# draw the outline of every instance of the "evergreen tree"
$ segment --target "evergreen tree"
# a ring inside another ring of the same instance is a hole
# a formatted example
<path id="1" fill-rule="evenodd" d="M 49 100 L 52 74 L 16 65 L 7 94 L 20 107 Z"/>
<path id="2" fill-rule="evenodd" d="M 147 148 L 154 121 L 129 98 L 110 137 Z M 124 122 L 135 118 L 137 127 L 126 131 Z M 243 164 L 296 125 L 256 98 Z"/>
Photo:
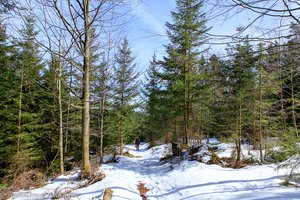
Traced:
<path id="1" fill-rule="evenodd" d="M 236 161 L 235 166 L 239 167 L 241 159 L 241 146 L 242 138 L 247 137 L 249 138 L 249 134 L 253 125 L 253 121 L 254 117 L 253 113 L 255 102 L 254 96 L 255 81 L 254 66 L 255 60 L 253 50 L 250 44 L 248 39 L 246 37 L 244 43 L 237 45 L 231 49 L 229 49 L 229 54 L 233 56 L 233 59 L 230 61 L 229 66 L 230 68 L 228 80 L 230 83 L 230 94 L 231 92 L 230 100 L 228 105 L 231 111 L 232 120 L 230 124 L 236 146 Z"/>
<path id="2" fill-rule="evenodd" d="M 269 64 L 270 59 L 265 49 L 266 49 L 264 45 L 261 42 L 258 46 L 258 52 L 255 71 L 256 71 L 256 81 L 257 85 L 256 90 L 255 112 L 256 118 L 253 129 L 254 134 L 252 138 L 254 149 L 258 141 L 259 145 L 260 155 L 260 160 L 262 163 L 267 154 L 267 141 L 268 137 L 273 136 L 268 133 L 273 131 L 279 127 L 274 127 L 273 123 L 277 123 L 277 120 L 274 114 L 274 111 L 272 107 L 275 103 L 275 96 L 279 93 L 280 85 L 278 81 L 277 73 L 274 69 L 270 69 Z M 265 149 L 265 153 L 263 156 L 263 149 Z"/>
<path id="3" fill-rule="evenodd" d="M 299 148 L 297 144 L 299 140 L 298 124 L 299 102 L 299 94 L 300 88 L 299 81 L 300 77 L 298 71 L 299 71 L 298 67 L 300 59 L 299 58 L 299 38 L 300 33 L 298 25 L 291 25 L 291 31 L 293 36 L 285 44 L 280 50 L 276 49 L 277 51 L 279 63 L 277 67 L 277 72 L 279 75 L 279 81 L 281 90 L 278 96 L 276 105 L 281 119 L 279 124 L 280 124 L 279 130 L 277 132 L 278 140 L 277 144 L 281 147 L 281 151 L 277 152 L 272 152 L 272 156 L 275 160 L 280 161 L 286 160 L 289 157 L 299 152 Z"/>
<path id="4" fill-rule="evenodd" d="M 52 53 L 51 59 L 48 63 L 47 68 L 43 69 L 42 73 L 41 81 L 41 87 L 46 91 L 42 94 L 43 106 L 43 124 L 49 128 L 43 132 L 45 132 L 44 140 L 47 141 L 48 145 L 42 145 L 49 148 L 44 149 L 45 154 L 46 154 L 45 158 L 49 164 L 49 169 L 51 173 L 58 173 L 58 166 L 59 168 L 59 173 L 64 173 L 64 147 L 63 142 L 65 138 L 63 132 L 65 133 L 67 129 L 65 125 L 68 110 L 64 112 L 67 105 L 68 94 L 66 84 L 65 86 L 66 78 L 65 70 L 63 70 L 63 62 L 59 57 Z"/>
<path id="5" fill-rule="evenodd" d="M 0 26 L 0 127 L 1 125 L 0 134 L 0 179 L 9 173 L 8 168 L 10 161 L 11 155 L 15 154 L 16 150 L 16 138 L 17 126 L 18 106 L 17 108 L 18 95 L 17 91 L 19 79 L 17 70 L 16 65 L 16 50 L 9 44 L 7 35 L 6 34 L 5 27 L 2 23 Z"/>
<path id="6" fill-rule="evenodd" d="M 290 130 L 295 136 L 299 140 L 298 119 L 297 113 L 300 109 L 299 99 L 300 89 L 300 85 L 299 83 L 300 79 L 298 65 L 300 62 L 299 52 L 300 33 L 300 29 L 299 25 L 294 24 L 291 26 L 291 30 L 294 36 L 288 41 L 286 49 L 285 49 L 283 61 L 284 61 L 285 76 L 285 88 L 286 106 L 286 110 L 289 117 L 288 121 L 291 126 Z"/>
<path id="7" fill-rule="evenodd" d="M 287 114 L 285 110 L 284 90 L 285 84 L 285 78 L 286 80 L 283 58 L 283 52 L 282 45 L 281 45 L 276 41 L 274 45 L 269 45 L 267 50 L 268 52 L 268 70 L 266 71 L 270 71 L 276 74 L 276 76 L 275 81 L 278 82 L 279 86 L 279 91 L 277 95 L 275 96 L 276 100 L 276 101 L 273 106 L 275 111 L 277 111 L 276 114 L 278 117 L 277 130 L 285 132 L 287 129 L 287 123 L 286 125 L 287 119 Z"/>
<path id="8" fill-rule="evenodd" d="M 160 85 L 161 85 L 159 77 L 158 62 L 156 56 L 156 54 L 154 54 L 150 63 L 149 67 L 147 71 L 146 83 L 144 86 L 144 90 L 143 92 L 146 99 L 146 121 L 145 119 L 146 133 L 147 137 L 150 143 L 151 146 L 155 140 L 160 138 L 164 132 L 165 123 L 164 118 L 165 120 L 165 116 L 168 111 L 165 110 L 165 105 L 161 104 L 162 103 L 161 94 L 161 90 Z"/>
<path id="9" fill-rule="evenodd" d="M 94 111 L 93 118 L 95 129 L 96 127 L 97 134 L 95 134 L 97 139 L 94 143 L 96 147 L 95 149 L 99 154 L 101 163 L 103 159 L 104 137 L 107 128 L 106 123 L 107 112 L 109 108 L 109 98 L 111 94 L 111 89 L 112 89 L 110 85 L 111 81 L 111 73 L 109 69 L 111 66 L 111 62 L 109 56 L 103 55 L 102 60 L 100 65 L 96 65 L 95 68 L 96 68 L 95 73 L 94 81 L 92 81 L 92 86 L 94 87 L 92 90 L 93 95 L 95 100 L 94 105 Z M 111 52 L 107 52 L 104 54 L 108 54 Z"/>
<path id="10" fill-rule="evenodd" d="M 162 64 L 163 70 L 162 78 L 164 82 L 166 90 L 165 96 L 170 103 L 169 111 L 173 114 L 169 116 L 175 127 L 175 135 L 177 135 L 177 122 L 181 121 L 180 125 L 182 133 L 183 143 L 187 144 L 190 130 L 191 112 L 193 102 L 192 100 L 193 92 L 195 85 L 195 71 L 197 63 L 199 59 L 199 49 L 205 40 L 205 34 L 208 30 L 205 26 L 205 17 L 201 10 L 203 4 L 203 0 L 177 0 L 176 3 L 177 4 L 176 11 L 171 13 L 174 22 L 165 24 L 168 28 L 167 33 L 170 40 L 170 44 L 166 46 L 167 55 L 163 60 Z"/>
<path id="11" fill-rule="evenodd" d="M 224 109 L 225 103 L 225 92 L 227 87 L 226 80 L 226 75 L 225 73 L 226 69 L 225 62 L 220 59 L 217 55 L 213 54 L 207 61 L 202 56 L 199 66 L 199 75 L 200 79 L 198 85 L 199 83 L 198 95 L 196 96 L 198 105 L 196 108 L 198 111 L 197 115 L 198 119 L 197 124 L 199 124 L 198 133 L 202 139 L 205 134 L 208 137 L 212 136 L 221 138 L 226 136 L 224 133 L 224 127 L 222 127 L 224 123 L 228 118 L 224 113 L 226 113 Z"/>
<path id="12" fill-rule="evenodd" d="M 135 122 L 134 115 L 134 110 L 135 106 L 133 101 L 137 94 L 138 85 L 137 80 L 138 75 L 135 71 L 134 57 L 132 57 L 132 53 L 129 46 L 128 40 L 125 38 L 119 48 L 117 53 L 115 57 L 116 61 L 116 66 L 114 70 L 114 77 L 115 83 L 114 83 L 112 103 L 113 109 L 113 118 L 112 120 L 113 126 L 109 128 L 113 128 L 117 131 L 118 139 L 120 146 L 120 153 L 122 156 L 124 144 L 134 138 L 129 135 L 133 132 Z"/>
<path id="13" fill-rule="evenodd" d="M 49 148 L 45 152 L 45 157 L 50 167 L 50 171 L 53 173 L 58 172 L 58 164 L 57 160 L 54 160 L 57 154 L 58 150 L 58 142 L 59 128 L 58 124 L 59 118 L 58 93 L 57 83 L 58 81 L 59 61 L 58 57 L 52 54 L 51 60 L 48 64 L 48 69 L 44 69 L 42 73 L 43 74 L 42 79 L 42 87 L 46 89 L 46 93 L 43 97 L 43 101 L 44 101 L 43 105 L 46 105 L 44 114 L 42 117 L 44 124 L 48 124 L 49 128 L 49 131 L 45 133 L 44 137 L 48 144 L 43 144 Z"/>
<path id="14" fill-rule="evenodd" d="M 39 161 L 43 159 L 42 147 L 37 143 L 43 139 L 43 129 L 48 129 L 47 124 L 43 124 L 42 118 L 43 110 L 43 96 L 45 92 L 41 86 L 41 78 L 40 73 L 44 66 L 40 61 L 41 61 L 39 54 L 39 48 L 35 41 L 37 33 L 34 29 L 34 18 L 27 15 L 24 28 L 21 32 L 23 41 L 19 42 L 20 49 L 18 62 L 19 80 L 18 109 L 18 117 L 17 124 L 18 126 L 16 138 L 16 153 L 12 160 L 12 167 L 16 174 L 24 170 L 33 165 L 38 166 L 40 165 Z"/>

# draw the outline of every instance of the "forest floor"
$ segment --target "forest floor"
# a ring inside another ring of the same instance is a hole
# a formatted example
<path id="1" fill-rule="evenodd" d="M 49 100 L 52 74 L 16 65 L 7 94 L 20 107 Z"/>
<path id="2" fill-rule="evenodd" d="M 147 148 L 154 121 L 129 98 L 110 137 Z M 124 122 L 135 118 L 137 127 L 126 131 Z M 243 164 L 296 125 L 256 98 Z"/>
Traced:
<path id="1" fill-rule="evenodd" d="M 86 187 L 80 189 L 76 189 L 83 182 L 78 179 L 79 175 L 79 171 L 69 175 L 60 176 L 54 180 L 49 182 L 42 188 L 25 191 L 14 192 L 12 199 L 24 200 L 43 199 L 50 199 L 56 197 L 63 199 L 102 199 L 104 191 L 107 187 L 113 191 L 113 200 L 199 200 L 231 200 L 236 199 L 240 200 L 261 199 L 266 200 L 277 199 L 300 199 L 300 189 L 292 186 L 286 187 L 281 185 L 287 173 L 287 170 L 276 170 L 277 165 L 273 164 L 248 166 L 238 169 L 226 168 L 216 165 L 210 165 L 193 161 L 184 160 L 180 162 L 174 163 L 160 161 L 168 147 L 167 145 L 161 145 L 148 149 L 148 144 L 142 144 L 139 151 L 136 151 L 133 145 L 126 145 L 129 154 L 134 155 L 129 157 L 120 156 L 117 163 L 104 164 L 98 169 L 106 175 L 104 179 Z M 224 150 L 220 155 L 226 153 Z"/>

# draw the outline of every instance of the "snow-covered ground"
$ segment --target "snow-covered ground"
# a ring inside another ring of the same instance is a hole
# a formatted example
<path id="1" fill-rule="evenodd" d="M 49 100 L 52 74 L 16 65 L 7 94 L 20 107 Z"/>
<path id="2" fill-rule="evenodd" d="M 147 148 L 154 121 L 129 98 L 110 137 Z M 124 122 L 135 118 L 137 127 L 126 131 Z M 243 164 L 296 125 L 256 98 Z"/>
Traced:
<path id="1" fill-rule="evenodd" d="M 284 200 L 289 199 L 300 199 L 300 190 L 293 187 L 284 187 L 279 184 L 284 180 L 285 170 L 275 171 L 276 165 L 268 165 L 250 166 L 240 169 L 223 168 L 216 165 L 208 165 L 194 161 L 183 161 L 178 164 L 163 163 L 159 161 L 163 153 L 166 149 L 168 145 L 161 145 L 147 150 L 147 144 L 143 144 L 137 152 L 132 144 L 126 146 L 130 154 L 134 155 L 134 158 L 120 157 L 118 163 L 103 164 L 100 168 L 107 176 L 103 180 L 87 187 L 75 190 L 64 197 L 66 199 L 102 199 L 103 193 L 106 188 L 111 188 L 113 192 L 113 200 L 142 200 L 137 187 L 138 183 L 144 183 L 149 190 L 146 194 L 147 199 L 152 200 L 203 200 L 207 199 L 212 200 L 231 200 L 236 199 L 241 200 L 260 199 L 267 200 L 280 199 Z M 53 193 L 76 187 L 80 182 L 77 181 L 78 173 L 68 176 L 61 176 L 52 182 L 39 189 L 14 193 L 13 199 L 23 200 L 26 199 L 51 199 Z"/>

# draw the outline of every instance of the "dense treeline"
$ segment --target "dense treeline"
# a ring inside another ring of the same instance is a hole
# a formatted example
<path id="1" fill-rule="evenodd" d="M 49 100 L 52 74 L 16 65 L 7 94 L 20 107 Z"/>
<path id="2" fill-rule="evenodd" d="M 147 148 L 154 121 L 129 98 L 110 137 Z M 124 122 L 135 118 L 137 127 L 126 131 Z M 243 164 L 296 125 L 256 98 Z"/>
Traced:
<path id="1" fill-rule="evenodd" d="M 229 45 L 226 49 L 226 56 L 212 55 L 204 58 L 202 45 L 207 42 L 206 34 L 209 30 L 202 8 L 204 1 L 194 0 L 177 0 L 177 9 L 172 14 L 173 22 L 166 24 L 169 43 L 166 47 L 166 55 L 160 61 L 154 53 L 143 85 L 138 80 L 139 76 L 129 42 L 125 37 L 117 47 L 105 48 L 99 54 L 96 43 L 90 42 L 90 97 L 89 152 L 100 156 L 100 163 L 106 150 L 110 150 L 114 146 L 120 146 L 118 153 L 122 154 L 124 144 L 131 143 L 137 135 L 153 144 L 159 139 L 167 142 L 176 141 L 188 146 L 188 138 L 199 139 L 214 136 L 224 140 L 230 140 L 236 144 L 236 166 L 240 164 L 241 143 L 245 141 L 251 142 L 260 152 L 260 162 L 269 157 L 280 160 L 297 153 L 297 143 L 299 139 L 298 123 L 300 82 L 299 65 L 300 65 L 299 24 L 291 24 L 290 30 L 293 36 L 282 42 L 275 41 L 271 44 L 254 43 L 246 36 L 235 45 Z M 23 37 L 17 40 L 7 34 L 5 24 L 1 24 L 0 31 L 0 179 L 11 180 L 23 172 L 36 167 L 47 174 L 63 172 L 68 160 L 80 162 L 82 158 L 82 146 L 84 142 L 82 131 L 83 127 L 83 79 L 77 65 L 83 65 L 76 60 L 72 62 L 59 54 L 52 52 L 47 59 L 41 52 L 42 47 L 37 41 L 39 32 L 35 26 L 36 19 L 32 16 L 26 16 L 24 25 L 19 34 Z M 269 150 L 270 138 L 275 138 L 283 151 L 275 153 Z M 93 40 L 97 34 L 89 34 Z"/>
<path id="2" fill-rule="evenodd" d="M 260 161 L 263 162 L 270 154 L 273 158 L 281 160 L 297 152 L 296 142 L 299 141 L 298 126 L 298 118 L 299 106 L 297 102 L 299 91 L 299 86 L 297 69 L 299 53 L 299 25 L 291 24 L 291 37 L 282 43 L 276 42 L 269 44 L 253 42 L 246 36 L 234 45 L 228 45 L 225 56 L 210 55 L 207 59 L 201 53 L 201 45 L 206 42 L 205 33 L 210 29 L 205 26 L 205 16 L 201 12 L 202 1 L 177 1 L 177 12 L 172 12 L 173 23 L 167 23 L 168 33 L 170 42 L 166 47 L 167 56 L 161 61 L 157 61 L 155 55 L 150 63 L 148 75 L 148 83 L 145 88 L 148 101 L 146 108 L 147 135 L 150 141 L 164 137 L 166 141 L 180 141 L 187 146 L 187 138 L 200 139 L 212 136 L 225 140 L 229 139 L 236 144 L 236 167 L 241 163 L 241 144 L 246 141 L 251 143 L 256 148 L 260 150 Z M 276 138 L 283 148 L 281 153 L 268 152 L 271 144 L 270 138 Z"/>

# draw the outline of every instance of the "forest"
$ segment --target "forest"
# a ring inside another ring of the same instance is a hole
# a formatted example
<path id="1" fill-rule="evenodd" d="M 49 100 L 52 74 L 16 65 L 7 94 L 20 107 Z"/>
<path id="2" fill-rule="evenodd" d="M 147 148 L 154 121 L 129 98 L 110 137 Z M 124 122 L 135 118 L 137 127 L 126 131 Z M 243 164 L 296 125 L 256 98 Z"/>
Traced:
<path id="1" fill-rule="evenodd" d="M 259 39 L 242 33 L 247 27 L 237 27 L 236 31 L 240 33 L 224 46 L 224 54 L 208 53 L 205 47 L 211 39 L 209 22 L 203 9 L 207 1 L 201 0 L 176 0 L 176 9 L 170 13 L 172 21 L 165 22 L 168 44 L 163 46 L 166 54 L 160 59 L 154 51 L 145 73 L 140 73 L 132 48 L 130 39 L 118 33 L 127 22 L 125 5 L 131 1 L 105 0 L 73 0 L 69 1 L 49 0 L 23 1 L 1 0 L 0 5 L 1 16 L 0 31 L 0 190 L 10 187 L 22 174 L 33 170 L 47 177 L 56 176 L 72 169 L 76 166 L 81 168 L 81 178 L 89 177 L 94 169 L 91 157 L 96 157 L 98 166 L 103 162 L 103 157 L 113 151 L 118 155 L 123 155 L 124 146 L 132 143 L 137 136 L 152 146 L 174 142 L 184 148 L 188 148 L 190 139 L 201 141 L 214 137 L 221 141 L 232 142 L 236 151 L 232 168 L 239 168 L 244 164 L 241 156 L 242 144 L 251 144 L 259 153 L 259 164 L 281 162 L 292 156 L 300 153 L 299 145 L 300 77 L 300 16 L 296 14 L 300 9 L 299 2 L 282 0 L 283 8 L 278 5 L 266 8 L 273 1 L 232 1 L 232 5 L 280 20 L 286 17 L 290 20 L 284 31 L 284 36 Z M 6 23 L 6 18 L 19 19 L 15 28 Z M 278 148 L 276 151 L 270 147 L 275 143 Z M 299 157 L 296 165 L 300 165 Z"/>

